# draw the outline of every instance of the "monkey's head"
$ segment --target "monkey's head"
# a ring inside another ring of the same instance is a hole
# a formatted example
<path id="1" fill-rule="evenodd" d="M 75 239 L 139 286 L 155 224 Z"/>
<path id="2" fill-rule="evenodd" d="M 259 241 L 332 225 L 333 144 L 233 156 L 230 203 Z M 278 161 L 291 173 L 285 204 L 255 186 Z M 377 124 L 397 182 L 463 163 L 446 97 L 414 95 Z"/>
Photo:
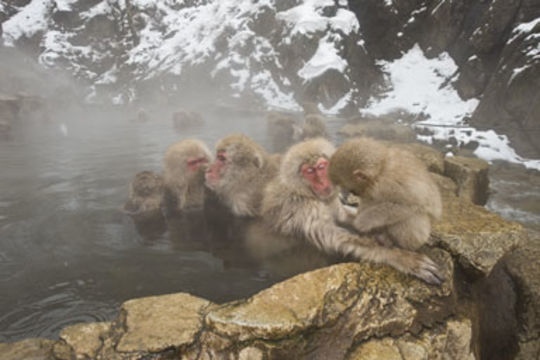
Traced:
<path id="1" fill-rule="evenodd" d="M 160 175 L 150 171 L 144 171 L 137 173 L 131 185 L 131 193 L 136 196 L 141 197 L 149 197 L 149 196 L 162 193 L 164 189 L 164 184 L 163 177 Z"/>
<path id="2" fill-rule="evenodd" d="M 214 162 L 210 165 L 205 174 L 206 184 L 210 189 L 215 190 L 222 184 L 226 182 L 229 183 L 235 177 L 241 176 L 247 172 L 257 171 L 265 165 L 265 156 L 266 152 L 261 146 L 245 135 L 241 134 L 234 134 L 226 137 L 219 141 L 216 146 L 216 157 Z"/>
<path id="3" fill-rule="evenodd" d="M 297 144 L 291 147 L 285 155 L 282 161 L 280 169 L 280 181 L 292 187 L 306 196 L 315 197 L 324 200 L 331 198 L 334 194 L 334 190 L 328 176 L 329 159 L 335 150 L 334 146 L 328 141 L 322 138 L 315 138 Z"/>
<path id="4" fill-rule="evenodd" d="M 332 182 L 336 185 L 356 195 L 361 196 L 367 192 L 377 181 L 384 167 L 387 153 L 387 148 L 381 143 L 368 138 L 356 138 L 348 141 L 341 146 L 333 155 L 330 160 L 329 174 Z"/>

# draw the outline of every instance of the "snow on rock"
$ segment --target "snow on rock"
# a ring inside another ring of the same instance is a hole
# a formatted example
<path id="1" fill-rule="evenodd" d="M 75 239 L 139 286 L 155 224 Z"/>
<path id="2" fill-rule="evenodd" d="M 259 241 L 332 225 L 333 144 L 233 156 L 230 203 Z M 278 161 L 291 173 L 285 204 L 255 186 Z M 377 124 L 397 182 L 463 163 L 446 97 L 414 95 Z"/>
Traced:
<path id="1" fill-rule="evenodd" d="M 451 85 L 451 81 L 457 69 L 455 64 L 448 54 L 444 53 L 433 59 L 426 58 L 417 44 L 399 59 L 392 62 L 381 62 L 384 72 L 386 73 L 389 89 L 381 98 L 371 100 L 366 108 L 362 109 L 363 114 L 375 116 L 382 116 L 402 109 L 423 119 L 414 123 L 415 127 L 428 129 L 432 135 L 418 135 L 419 139 L 430 143 L 434 140 L 446 140 L 453 138 L 461 145 L 475 140 L 479 145 L 474 154 L 488 161 L 497 160 L 505 160 L 516 163 L 520 163 L 529 168 L 540 169 L 540 161 L 522 158 L 512 149 L 506 136 L 498 134 L 493 130 L 479 130 L 467 125 L 466 119 L 470 117 L 478 104 L 478 99 L 462 100 L 455 89 Z"/>
<path id="2" fill-rule="evenodd" d="M 14 41 L 22 37 L 30 38 L 40 31 L 44 31 L 47 29 L 50 12 L 54 5 L 54 1 L 44 0 L 33 0 L 25 6 L 16 14 L 2 24 L 3 32 L 4 44 L 8 46 L 14 46 Z"/>
<path id="3" fill-rule="evenodd" d="M 14 46 L 20 40 L 42 32 L 39 61 L 47 67 L 66 67 L 79 78 L 90 82 L 93 99 L 104 89 L 113 89 L 109 97 L 130 99 L 139 84 L 172 75 L 179 81 L 174 88 L 183 89 L 182 77 L 198 68 L 203 81 L 227 82 L 233 96 L 254 95 L 265 105 L 293 109 L 299 109 L 297 101 L 302 95 L 294 92 L 329 70 L 336 70 L 344 74 L 344 79 L 354 86 L 346 75 L 349 70 L 349 61 L 341 55 L 348 35 L 355 34 L 360 41 L 360 26 L 354 13 L 349 10 L 347 0 L 298 0 L 285 4 L 270 0 L 238 0 L 178 1 L 168 0 L 152 2 L 143 0 L 113 1 L 104 0 L 90 4 L 82 0 L 33 0 L 4 23 L 4 44 Z M 68 12 L 75 20 L 72 25 L 55 23 L 52 18 L 57 11 Z M 301 65 L 292 70 L 281 63 L 292 52 Z M 317 48 L 315 54 L 311 53 L 313 46 L 305 46 L 305 37 L 315 41 Z M 334 102 L 344 98 L 339 93 Z"/>

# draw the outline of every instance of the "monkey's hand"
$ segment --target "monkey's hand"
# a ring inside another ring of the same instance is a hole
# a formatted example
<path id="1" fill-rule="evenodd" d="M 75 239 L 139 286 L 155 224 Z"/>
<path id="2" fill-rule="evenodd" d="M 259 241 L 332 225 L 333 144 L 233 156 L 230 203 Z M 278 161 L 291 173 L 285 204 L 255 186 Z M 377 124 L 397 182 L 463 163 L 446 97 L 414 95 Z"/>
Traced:
<path id="1" fill-rule="evenodd" d="M 415 208 L 411 206 L 387 202 L 366 206 L 365 208 L 359 209 L 356 217 L 353 222 L 355 229 L 361 233 L 366 233 L 376 229 L 391 225 L 402 221 L 408 218 L 415 212 Z"/>
<path id="2" fill-rule="evenodd" d="M 396 258 L 397 262 L 395 267 L 404 272 L 415 276 L 432 285 L 439 285 L 443 283 L 445 279 L 439 266 L 432 260 L 428 256 L 414 252 L 407 251 L 403 251 L 400 257 Z"/>

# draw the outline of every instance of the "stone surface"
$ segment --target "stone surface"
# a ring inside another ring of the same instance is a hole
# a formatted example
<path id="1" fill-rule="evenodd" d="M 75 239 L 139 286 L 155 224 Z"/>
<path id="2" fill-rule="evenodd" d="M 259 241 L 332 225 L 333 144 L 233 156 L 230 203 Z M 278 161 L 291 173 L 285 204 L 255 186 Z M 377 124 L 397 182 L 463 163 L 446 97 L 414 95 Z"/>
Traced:
<path id="1" fill-rule="evenodd" d="M 407 144 L 393 144 L 397 147 L 412 153 L 425 164 L 429 171 L 439 174 L 444 174 L 445 160 L 444 155 L 439 151 L 429 146 L 416 143 L 409 143 Z"/>
<path id="2" fill-rule="evenodd" d="M 444 175 L 454 180 L 458 187 L 457 194 L 460 198 L 468 199 L 474 203 L 480 205 L 485 205 L 488 199 L 489 193 L 489 180 L 488 176 L 489 164 L 485 161 L 480 159 L 457 156 L 444 158 Z"/>
<path id="3" fill-rule="evenodd" d="M 0 343 L 0 358 L 3 360 L 47 360 L 52 359 L 52 348 L 54 341 L 46 339 L 27 339 L 14 343 Z"/>
<path id="4" fill-rule="evenodd" d="M 125 328 L 125 332 L 121 337 L 116 348 L 118 352 L 141 352 L 145 351 L 156 352 L 172 347 L 179 347 L 187 345 L 193 342 L 202 325 L 201 315 L 205 308 L 209 306 L 211 302 L 184 293 L 143 298 L 128 301 L 122 305 L 123 319 L 119 320 Z"/>
<path id="5" fill-rule="evenodd" d="M 513 252 L 507 259 L 506 265 L 510 275 L 514 281 L 518 297 L 517 311 L 519 331 L 518 330 L 519 346 L 518 359 L 536 359 L 540 358 L 540 263 L 540 232 L 530 232 L 528 241 L 525 241 L 522 247 Z"/>
<path id="6" fill-rule="evenodd" d="M 460 320 L 450 320 L 445 325 L 424 331 L 416 336 L 406 335 L 398 339 L 388 337 L 368 341 L 358 346 L 347 358 L 347 360 L 412 360 L 445 359 L 475 360 L 471 347 L 473 342 L 471 321 L 467 319 Z"/>
<path id="7" fill-rule="evenodd" d="M 110 329 L 110 323 L 106 322 L 101 323 L 83 323 L 70 326 L 63 329 L 60 334 L 61 341 L 55 344 L 54 351 L 56 357 L 63 360 L 69 360 L 73 358 L 95 358 L 103 344 L 102 338 L 106 337 Z"/>
<path id="8" fill-rule="evenodd" d="M 441 220 L 433 224 L 432 236 L 440 246 L 448 250 L 452 255 L 456 256 L 462 265 L 467 269 L 477 271 L 484 275 L 488 275 L 499 260 L 518 246 L 521 241 L 526 237 L 526 233 L 520 224 L 508 221 L 482 207 L 473 204 L 460 198 L 448 196 L 443 200 L 443 214 Z"/>

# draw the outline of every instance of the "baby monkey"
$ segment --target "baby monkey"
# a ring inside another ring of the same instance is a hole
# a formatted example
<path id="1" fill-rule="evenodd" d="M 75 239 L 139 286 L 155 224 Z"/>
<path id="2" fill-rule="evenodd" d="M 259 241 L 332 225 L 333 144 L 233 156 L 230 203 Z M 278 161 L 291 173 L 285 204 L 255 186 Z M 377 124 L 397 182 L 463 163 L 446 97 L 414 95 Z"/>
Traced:
<path id="1" fill-rule="evenodd" d="M 358 138 L 346 142 L 335 152 L 330 161 L 329 173 L 331 182 L 361 198 L 357 213 L 350 223 L 359 233 L 374 236 L 381 246 L 389 248 L 399 248 L 411 251 L 415 251 L 428 242 L 431 229 L 431 220 L 440 218 L 442 210 L 441 197 L 437 186 L 433 181 L 424 165 L 413 155 L 405 151 L 389 147 L 369 138 Z M 440 276 L 438 272 L 433 272 L 432 282 L 438 282 Z"/>
<path id="2" fill-rule="evenodd" d="M 130 185 L 129 199 L 124 206 L 124 212 L 133 217 L 137 221 L 142 221 L 149 220 L 162 215 L 161 210 L 163 202 L 164 188 L 163 176 L 150 171 L 143 171 L 138 173 L 137 173 Z"/>

